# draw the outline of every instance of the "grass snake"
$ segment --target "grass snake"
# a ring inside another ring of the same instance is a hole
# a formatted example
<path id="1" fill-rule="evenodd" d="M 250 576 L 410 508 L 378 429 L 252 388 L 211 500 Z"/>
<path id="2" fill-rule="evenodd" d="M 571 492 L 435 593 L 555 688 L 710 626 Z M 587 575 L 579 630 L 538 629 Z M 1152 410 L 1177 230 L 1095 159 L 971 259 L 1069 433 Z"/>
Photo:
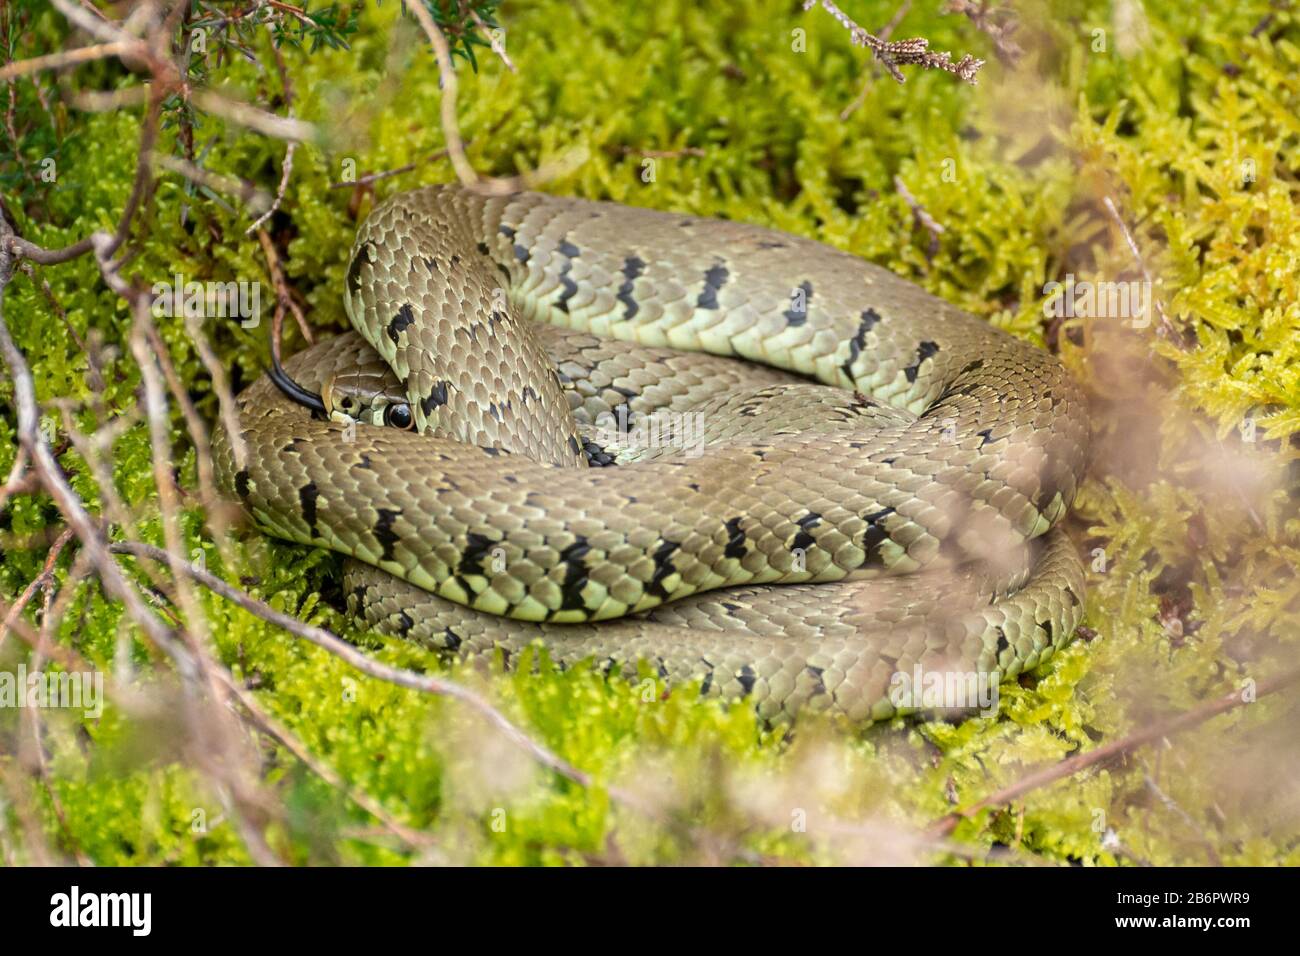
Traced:
<path id="1" fill-rule="evenodd" d="M 404 192 L 377 206 L 358 231 L 345 280 L 345 304 L 355 330 L 293 356 L 284 369 L 317 413 L 286 397 L 268 375 L 238 396 L 244 456 L 219 432 L 214 451 L 219 481 L 271 535 L 344 553 L 348 607 L 371 627 L 465 655 L 499 649 L 509 663 L 538 639 L 561 666 L 591 657 L 603 667 L 644 668 L 673 685 L 699 680 L 703 694 L 749 699 L 765 718 L 829 709 L 863 724 L 916 709 L 893 694 L 900 674 L 983 674 L 1003 679 L 1040 664 L 1068 642 L 1082 615 L 1083 570 L 1059 523 L 1074 497 L 1085 466 L 1088 430 L 1084 397 L 1058 361 L 873 264 L 824 244 L 753 225 L 526 192 L 491 198 L 454 185 Z"/>

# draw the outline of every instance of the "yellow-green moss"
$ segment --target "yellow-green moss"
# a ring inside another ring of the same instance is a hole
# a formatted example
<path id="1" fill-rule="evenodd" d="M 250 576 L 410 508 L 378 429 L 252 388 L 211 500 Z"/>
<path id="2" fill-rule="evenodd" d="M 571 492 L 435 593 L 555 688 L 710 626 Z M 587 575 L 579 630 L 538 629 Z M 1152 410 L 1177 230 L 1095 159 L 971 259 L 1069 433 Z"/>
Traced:
<path id="1" fill-rule="evenodd" d="M 287 611 L 337 630 L 385 661 L 481 683 L 504 710 L 599 782 L 587 790 L 535 769 L 461 706 L 385 685 L 207 595 L 203 600 L 220 659 L 324 762 L 403 822 L 437 836 L 433 859 L 510 863 L 691 860 L 701 851 L 678 829 L 613 807 L 603 787 L 614 784 L 651 798 L 671 820 L 724 835 L 723 858 L 843 859 L 845 838 L 828 836 L 830 819 L 920 826 L 1018 779 L 1025 769 L 1121 736 L 1145 720 L 1279 672 L 1293 656 L 1300 603 L 1297 439 L 1300 428 L 1300 243 L 1294 162 L 1300 125 L 1300 30 L 1292 13 L 1261 0 L 1209 6 L 1147 0 L 1145 29 L 1118 28 L 1109 3 L 1022 4 L 1021 44 L 1032 51 L 1018 73 L 990 63 L 974 90 L 939 72 L 875 78 L 860 107 L 841 120 L 871 66 L 832 19 L 785 2 L 609 4 L 562 2 L 507 5 L 501 14 L 518 74 L 481 55 L 478 74 L 461 67 L 461 123 L 477 168 L 504 175 L 585 150 L 586 162 L 547 190 L 763 223 L 826 241 L 886 265 L 1020 336 L 1053 344 L 1096 399 L 1097 458 L 1071 527 L 1094 562 L 1087 623 L 1099 634 L 1005 691 L 999 718 L 881 728 L 861 736 L 809 721 L 791 739 L 759 727 L 748 710 L 675 695 L 646 702 L 642 685 L 579 670 L 487 674 L 358 630 L 320 598 L 335 570 L 333 558 L 248 535 L 225 568 L 193 515 L 185 532 L 214 570 Z M 998 843 L 1051 861 L 1297 863 L 1295 808 L 1256 789 L 1223 787 L 1234 741 L 1254 741 L 1261 754 L 1294 753 L 1264 735 L 1290 704 L 1281 694 L 1218 720 L 1213 729 L 1029 794 L 1009 811 L 984 811 L 955 833 L 978 849 Z M 285 50 L 300 117 L 327 128 L 329 142 L 299 148 L 282 209 L 268 226 L 317 330 L 343 327 L 339 290 L 352 233 L 372 202 L 329 183 L 421 160 L 441 147 L 436 68 L 414 25 L 394 24 L 399 4 L 364 5 L 350 49 Z M 31 788 L 55 848 L 103 863 L 248 862 L 248 852 L 197 773 L 180 761 L 175 724 L 131 721 L 113 706 L 75 745 L 69 724 L 51 731 L 50 781 L 67 824 L 40 787 Z M 59 114 L 60 133 L 35 120 L 21 134 L 24 160 L 57 159 L 56 183 L 24 182 L 12 163 L 3 170 L 23 235 L 50 248 L 113 225 L 131 187 L 139 113 Z M 6 291 L 5 318 L 35 370 L 40 397 L 88 397 L 87 357 L 67 326 L 92 345 L 103 365 L 108 416 L 133 410 L 140 379 L 123 341 L 130 319 L 87 258 L 39 271 L 68 317 L 66 326 L 24 274 Z M 273 288 L 249 220 L 164 172 L 131 240 L 130 277 L 257 280 Z M 289 860 L 393 864 L 416 858 L 280 746 L 265 745 L 263 781 L 288 809 L 267 837 Z M 1140 278 L 1131 251 L 1103 204 L 1107 196 L 1135 234 L 1169 320 L 1170 333 L 1044 321 L 1044 282 L 1064 277 Z M 57 513 L 45 499 L 17 496 L 4 513 L 0 590 L 12 599 L 39 570 Z M 208 168 L 276 187 L 284 146 L 205 116 L 194 136 Z M 83 581 L 61 638 L 104 669 L 116 668 L 118 610 Z M 137 424 L 116 445 L 115 480 L 147 537 L 160 543 L 147 433 Z M 267 360 L 266 331 L 225 323 L 206 330 L 237 381 L 251 381 Z M 925 34 L 936 48 L 992 56 L 968 23 L 918 3 L 898 35 Z M 277 73 L 236 59 L 211 71 L 233 97 L 265 103 L 280 94 Z M 210 419 L 216 412 L 208 381 L 181 324 L 161 326 L 178 371 Z M 377 195 L 452 178 L 445 159 L 379 182 Z M 935 249 L 892 184 L 896 175 L 945 229 Z M 64 34 L 56 14 L 42 12 L 20 57 L 50 50 Z M 0 384 L 0 474 L 12 465 L 14 426 L 9 383 Z M 112 64 L 87 64 L 74 79 L 89 89 L 135 84 Z M 62 454 L 75 488 L 95 506 L 97 489 L 74 453 Z M 867 27 L 888 21 L 896 3 L 844 4 Z M 152 654 L 137 642 L 129 655 L 145 683 L 165 685 Z M 191 488 L 194 456 L 175 417 L 175 458 Z M 653 160 L 654 182 L 644 182 L 645 153 L 691 150 Z M 24 115 L 41 116 L 30 86 L 21 86 Z M 10 740 L 17 717 L 0 711 L 0 733 Z M 792 30 L 807 30 L 807 52 L 792 51 Z M 192 831 L 194 810 L 205 811 L 207 832 Z M 79 428 L 103 424 L 83 405 Z"/>

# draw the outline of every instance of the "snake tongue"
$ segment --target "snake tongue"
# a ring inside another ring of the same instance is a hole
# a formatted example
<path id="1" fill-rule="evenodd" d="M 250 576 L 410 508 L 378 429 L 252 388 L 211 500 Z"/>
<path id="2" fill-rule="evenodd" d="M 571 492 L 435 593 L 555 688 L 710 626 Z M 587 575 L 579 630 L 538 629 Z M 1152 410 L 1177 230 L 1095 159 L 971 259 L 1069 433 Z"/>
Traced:
<path id="1" fill-rule="evenodd" d="M 322 415 L 326 415 L 326 408 L 321 396 L 304 388 L 292 379 L 284 370 L 277 361 L 273 360 L 269 375 L 276 386 L 290 399 L 313 410 Z"/>

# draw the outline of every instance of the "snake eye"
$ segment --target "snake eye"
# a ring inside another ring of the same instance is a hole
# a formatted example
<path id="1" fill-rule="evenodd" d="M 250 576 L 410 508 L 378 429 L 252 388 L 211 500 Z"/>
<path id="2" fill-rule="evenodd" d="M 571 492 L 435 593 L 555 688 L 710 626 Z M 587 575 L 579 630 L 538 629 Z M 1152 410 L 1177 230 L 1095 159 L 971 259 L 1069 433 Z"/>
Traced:
<path id="1" fill-rule="evenodd" d="M 409 429 L 414 423 L 409 405 L 400 403 L 389 405 L 384 411 L 384 421 L 387 426 L 402 429 Z"/>

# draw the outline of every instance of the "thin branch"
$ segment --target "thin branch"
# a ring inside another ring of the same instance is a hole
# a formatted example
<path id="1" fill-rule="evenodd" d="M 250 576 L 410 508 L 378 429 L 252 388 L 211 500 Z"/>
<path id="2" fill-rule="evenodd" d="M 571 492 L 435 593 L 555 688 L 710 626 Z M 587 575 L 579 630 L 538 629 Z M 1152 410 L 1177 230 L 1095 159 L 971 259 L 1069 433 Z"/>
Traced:
<path id="1" fill-rule="evenodd" d="M 4 485 L 0 489 L 0 508 L 4 507 L 12 496 L 18 494 L 29 494 L 39 488 L 39 480 L 37 476 L 28 470 L 29 458 L 27 451 L 20 446 L 18 450 L 13 465 Z"/>
<path id="2" fill-rule="evenodd" d="M 1148 286 L 1154 290 L 1154 281 L 1132 233 L 1120 214 L 1116 205 L 1108 194 L 1103 199 L 1103 204 L 1112 219 L 1120 230 Z M 1161 332 L 1167 337 L 1173 336 L 1175 331 L 1166 314 L 1163 303 L 1153 292 L 1151 297 L 1159 314 L 1161 322 Z"/>
<path id="3" fill-rule="evenodd" d="M 72 849 L 79 865 L 88 866 L 90 862 L 72 833 L 65 810 L 49 778 L 48 761 L 44 744 L 43 724 L 41 708 L 33 707 L 24 709 L 23 716 L 29 726 L 30 747 L 23 747 L 20 740 L 20 760 L 25 756 L 34 769 L 65 838 Z M 34 648 L 29 664 L 32 672 L 42 671 L 45 662 L 44 647 L 53 643 L 48 638 L 51 606 L 54 593 L 53 582 L 53 570 L 60 550 L 72 536 L 72 529 L 66 529 L 48 555 L 41 577 L 47 579 L 42 588 L 44 592 L 44 605 L 42 615 L 41 644 Z"/>
<path id="4" fill-rule="evenodd" d="M 928 211 L 924 208 L 910 191 L 900 176 L 895 175 L 893 179 L 896 190 L 910 208 L 915 223 L 925 229 L 930 234 L 930 241 L 927 250 L 927 259 L 932 259 L 938 250 L 940 237 L 945 231 L 945 227 L 934 219 Z"/>
<path id="5" fill-rule="evenodd" d="M 39 427 L 39 411 L 32 374 L 24 356 L 12 338 L 3 314 L 3 295 L 13 274 L 12 234 L 7 221 L 0 217 L 0 353 L 12 380 L 17 417 L 17 435 L 20 446 L 28 453 L 33 471 L 62 514 L 70 529 L 75 533 L 106 594 L 123 605 L 127 613 L 153 645 L 164 651 L 172 660 L 184 681 L 191 686 L 211 686 L 203 663 L 185 647 L 184 631 L 181 638 L 150 611 L 109 553 L 101 529 L 67 481 Z M 227 772 L 224 749 L 209 755 L 199 754 L 219 793 L 240 830 L 244 842 L 256 862 L 269 865 L 279 863 L 261 835 L 245 818 L 237 805 L 244 795 L 233 794 L 216 779 L 217 774 Z M 89 236 L 107 282 L 132 303 L 143 307 L 145 295 L 134 296 L 130 287 L 116 275 L 116 265 L 107 255 L 114 237 L 102 232 Z M 207 722 L 198 712 L 198 695 L 186 694 L 185 699 L 195 712 L 189 716 L 189 729 L 205 739 Z M 204 707 L 219 722 L 221 710 Z M 147 394 L 160 391 L 155 382 L 147 387 Z"/>
<path id="6" fill-rule="evenodd" d="M 49 550 L 42 570 L 28 585 L 11 606 L 0 625 L 0 646 L 1 648 L 14 622 L 38 592 L 48 590 L 53 582 L 56 563 L 64 548 L 73 536 L 73 529 L 67 528 L 61 532 Z"/>
<path id="7" fill-rule="evenodd" d="M 450 49 L 445 36 L 423 3 L 413 3 L 410 8 L 418 19 L 433 47 L 439 71 L 442 89 L 440 108 L 441 121 L 449 157 L 461 183 L 474 190 L 486 195 L 507 195 L 522 188 L 528 188 L 548 179 L 564 175 L 582 165 L 588 159 L 585 147 L 572 150 L 554 162 L 543 164 L 534 171 L 511 177 L 484 177 L 477 172 L 467 158 L 465 143 L 460 132 L 457 115 L 458 80 L 451 59 Z"/>
<path id="8" fill-rule="evenodd" d="M 209 90 L 196 90 L 190 98 L 198 108 L 266 136 L 287 141 L 310 142 L 320 141 L 322 137 L 320 130 L 313 124 L 287 117 L 280 117 L 247 104 L 226 99 Z"/>
<path id="9" fill-rule="evenodd" d="M 593 782 L 589 774 L 580 770 L 531 737 L 477 692 L 445 679 L 401 669 L 374 660 L 326 629 L 305 623 L 254 598 L 203 569 L 182 563 L 177 569 L 209 589 L 255 615 L 333 654 L 364 674 L 407 689 L 460 700 L 484 717 L 508 739 L 544 767 L 584 787 L 590 787 Z M 170 561 L 166 551 L 143 542 L 114 542 L 110 548 L 113 552 L 161 562 Z M 607 787 L 609 792 L 630 805 L 638 806 L 640 802 L 627 793 Z"/>
<path id="10" fill-rule="evenodd" d="M 31 263 L 23 260 L 18 266 L 35 285 L 39 287 L 47 301 L 63 323 L 70 335 L 87 358 L 87 370 L 92 390 L 97 393 L 103 393 L 106 385 L 99 367 L 86 342 L 69 318 L 66 311 L 56 298 L 48 280 L 37 274 Z"/>
<path id="11" fill-rule="evenodd" d="M 447 157 L 450 151 L 445 146 L 423 158 L 392 169 L 367 174 L 353 181 L 341 181 L 330 184 L 328 188 L 333 189 L 355 188 L 369 185 L 380 180 L 412 171 L 422 164 Z M 465 142 L 467 147 L 472 144 L 472 139 Z"/>
<path id="12" fill-rule="evenodd" d="M 432 837 L 406 826 L 392 816 L 380 802 L 364 791 L 352 788 L 334 769 L 316 759 L 297 736 L 259 706 L 255 698 L 238 683 L 225 669 L 218 672 L 218 677 L 245 712 L 249 721 L 263 733 L 277 741 L 315 774 L 381 823 L 384 827 L 408 846 L 415 849 L 427 848 L 436 842 Z"/>
<path id="13" fill-rule="evenodd" d="M 112 236 L 99 240 L 104 246 L 103 256 L 110 257 L 127 237 L 131 223 L 151 179 L 150 165 L 147 161 L 156 140 L 162 100 L 156 93 L 150 97 L 149 108 L 142 129 L 132 190 L 125 205 L 117 228 Z M 88 236 L 73 244 L 58 250 L 47 250 L 18 237 L 6 226 L 0 237 L 0 242 L 17 255 L 43 265 L 59 264 L 81 256 L 93 249 L 96 241 L 95 235 Z M 3 281 L 8 283 L 7 273 Z"/>
<path id="14" fill-rule="evenodd" d="M 61 51 L 10 63 L 0 69 L 0 81 L 6 81 L 48 69 L 53 69 L 113 57 L 117 57 L 134 52 L 136 44 L 120 42 L 111 42 Z"/>
<path id="15" fill-rule="evenodd" d="M 301 308 L 293 298 L 279 264 L 278 256 L 269 236 L 264 229 L 257 229 L 257 235 L 267 261 L 269 271 L 276 290 L 277 302 L 275 317 L 277 333 L 272 340 L 278 350 L 278 324 L 286 308 L 293 312 L 297 325 L 305 340 L 309 345 L 314 343 L 314 336 Z"/>
<path id="16" fill-rule="evenodd" d="M 967 17 L 976 28 L 991 38 L 997 56 L 1002 62 L 1013 66 L 1023 57 L 1024 51 L 1012 37 L 1018 27 L 1014 19 L 1015 11 L 1008 6 L 991 8 L 988 0 L 949 0 L 943 12 L 961 14 Z"/>
<path id="17" fill-rule="evenodd" d="M 970 806 L 941 818 L 931 826 L 930 831 L 941 836 L 951 834 L 961 820 L 970 818 L 985 808 L 1006 804 L 1029 792 L 1149 743 L 1194 727 L 1216 716 L 1243 706 L 1247 702 L 1239 691 L 1212 700 L 1190 710 L 1156 722 L 1128 736 L 1031 773 L 1014 784 L 978 801 Z M 1258 699 L 1300 682 L 1300 668 L 1257 683 L 1254 699 Z"/>
<path id="18" fill-rule="evenodd" d="M 512 72 L 517 72 L 517 68 L 508 55 L 501 37 L 504 32 L 499 29 L 495 31 L 484 22 L 478 12 L 470 8 L 469 12 L 471 17 L 481 32 L 488 37 L 491 50 L 500 58 L 505 66 Z"/>
<path id="19" fill-rule="evenodd" d="M 272 208 L 272 195 L 249 181 L 207 170 L 183 158 L 155 152 L 151 156 L 154 163 L 170 171 L 175 172 L 200 185 L 236 197 L 255 215 L 267 215 Z"/>
<path id="20" fill-rule="evenodd" d="M 260 217 L 245 230 L 245 235 L 250 235 L 264 224 L 279 207 L 284 197 L 293 167 L 293 157 L 298 144 L 291 140 L 286 146 L 286 150 L 282 165 L 281 179 L 273 202 Z M 280 79 L 288 117 L 293 119 L 294 90 L 282 55 L 278 46 L 273 41 L 270 45 Z M 267 26 L 270 31 L 272 27 L 268 22 Z"/>
<path id="21" fill-rule="evenodd" d="M 866 71 L 862 86 L 857 96 L 838 116 L 841 121 L 845 120 L 862 105 L 877 74 L 874 64 L 872 70 Z M 891 19 L 879 33 L 878 38 L 883 41 L 887 41 L 906 14 L 910 11 L 913 0 L 904 0 Z"/>
<path id="22" fill-rule="evenodd" d="M 66 481 L 49 445 L 39 429 L 39 414 L 33 379 L 25 358 L 13 340 L 3 315 L 3 294 L 12 275 L 13 261 L 9 252 L 12 235 L 7 222 L 0 216 L 0 351 L 12 382 L 17 413 L 17 435 L 20 446 L 28 453 L 33 470 L 93 560 L 109 596 L 124 603 L 134 616 L 138 617 L 149 636 L 160 646 L 171 646 L 171 634 L 141 603 L 134 588 L 130 586 L 106 550 L 99 527 Z"/>
<path id="23" fill-rule="evenodd" d="M 899 84 L 906 81 L 900 67 L 906 65 L 916 65 L 926 69 L 938 69 L 951 73 L 973 86 L 977 83 L 976 75 L 985 62 L 967 54 L 954 64 L 950 53 L 929 50 L 929 40 L 921 36 L 899 41 L 888 41 L 870 33 L 855 22 L 831 0 L 804 0 L 803 8 L 806 12 L 818 3 L 835 19 L 850 32 L 852 44 L 869 48 L 874 56 Z"/>

